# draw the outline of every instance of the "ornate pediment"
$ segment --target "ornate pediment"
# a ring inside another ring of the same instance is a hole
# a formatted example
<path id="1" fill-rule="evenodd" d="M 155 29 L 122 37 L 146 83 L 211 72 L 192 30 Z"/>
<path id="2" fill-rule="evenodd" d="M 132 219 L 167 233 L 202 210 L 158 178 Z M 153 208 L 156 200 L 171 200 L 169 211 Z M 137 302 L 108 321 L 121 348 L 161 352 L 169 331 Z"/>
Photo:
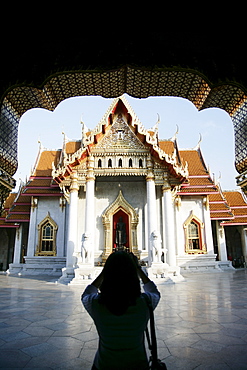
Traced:
<path id="1" fill-rule="evenodd" d="M 145 151 L 145 147 L 134 133 L 129 126 L 127 122 L 125 122 L 124 118 L 120 112 L 115 121 L 112 125 L 111 129 L 107 132 L 99 143 L 95 145 L 94 149 L 101 149 L 99 148 L 106 149 L 141 149 Z"/>
<path id="2" fill-rule="evenodd" d="M 80 174 L 84 178 L 88 169 L 86 164 L 89 154 L 94 158 L 94 170 L 96 176 L 128 176 L 132 175 L 143 176 L 147 176 L 147 158 L 150 154 L 156 165 L 154 172 L 156 184 L 162 184 L 163 169 L 166 168 L 172 177 L 176 178 L 176 185 L 182 181 L 188 176 L 188 169 L 180 163 L 178 159 L 175 151 L 171 154 L 166 152 L 159 144 L 157 125 L 153 128 L 148 130 L 143 126 L 124 97 L 114 99 L 114 100 L 106 113 L 94 130 L 87 131 L 83 130 L 81 145 L 77 151 L 71 154 L 66 154 L 66 159 L 57 167 L 54 166 L 52 175 L 56 182 L 60 184 L 69 177 L 73 169 L 79 170 Z"/>

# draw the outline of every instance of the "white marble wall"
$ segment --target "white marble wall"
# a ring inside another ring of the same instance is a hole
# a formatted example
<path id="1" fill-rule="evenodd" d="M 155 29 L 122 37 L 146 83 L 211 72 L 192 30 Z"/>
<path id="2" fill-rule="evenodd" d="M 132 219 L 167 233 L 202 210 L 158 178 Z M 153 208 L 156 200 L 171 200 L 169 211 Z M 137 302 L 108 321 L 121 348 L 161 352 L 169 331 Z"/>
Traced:
<path id="1" fill-rule="evenodd" d="M 32 258 L 35 254 L 38 243 L 38 224 L 44 220 L 49 213 L 51 218 L 54 220 L 58 227 L 57 232 L 56 245 L 57 243 L 57 257 L 62 257 L 66 256 L 65 245 L 65 231 L 67 210 L 64 206 L 63 210 L 59 205 L 59 198 L 55 197 L 51 198 L 44 197 L 40 197 L 38 201 L 37 207 L 31 210 L 30 219 L 30 226 L 28 242 L 28 256 Z"/>
<path id="2" fill-rule="evenodd" d="M 146 258 L 148 251 L 147 224 L 147 214 L 146 181 L 145 177 L 131 178 L 128 179 L 119 177 L 120 178 L 98 178 L 95 182 L 95 202 L 94 200 L 96 223 L 95 231 L 93 238 L 95 261 L 99 260 L 104 247 L 104 229 L 102 221 L 102 215 L 110 204 L 114 202 L 121 190 L 124 197 L 127 201 L 135 209 L 139 216 L 139 222 L 137 228 L 138 249 L 142 252 L 141 258 Z M 30 224 L 31 228 L 33 223 L 33 232 L 29 234 L 28 255 L 30 257 L 34 256 L 38 240 L 38 234 L 37 225 L 46 217 L 49 211 L 51 218 L 58 224 L 57 237 L 57 257 L 66 257 L 65 245 L 67 226 L 68 205 L 62 209 L 59 205 L 59 198 L 39 198 L 37 206 L 31 214 L 32 218 Z M 205 226 L 203 230 L 204 236 L 204 241 L 206 244 L 208 253 L 213 254 L 213 244 L 211 228 L 210 215 L 203 202 L 203 197 L 186 196 L 182 198 L 181 207 L 175 207 L 175 235 L 174 246 L 177 256 L 185 256 L 185 244 L 184 223 L 188 218 L 192 211 L 195 216 L 203 222 Z M 86 193 L 84 189 L 80 188 L 78 202 L 77 231 L 78 249 L 80 249 L 82 244 L 82 237 L 85 230 L 85 207 Z M 163 239 L 164 233 L 163 234 L 164 223 L 162 215 L 162 194 L 161 187 L 156 186 L 157 231 L 160 235 L 162 244 L 161 248 L 167 248 Z"/>
<path id="3" fill-rule="evenodd" d="M 210 215 L 210 211 L 206 209 L 205 205 L 203 203 L 203 197 L 197 196 L 187 196 L 182 198 L 181 207 L 176 207 L 176 223 L 175 227 L 176 231 L 177 255 L 181 256 L 185 255 L 185 234 L 183 225 L 190 216 L 192 211 L 195 216 L 204 223 L 204 228 L 202 229 L 204 240 L 205 245 L 206 243 L 207 252 L 213 255 L 213 240 L 212 235 Z"/>
<path id="4" fill-rule="evenodd" d="M 123 181 L 120 177 L 116 180 L 107 177 L 107 181 L 101 180 L 95 182 L 95 208 L 96 226 L 94 238 L 95 248 L 95 256 L 99 255 L 103 251 L 104 245 L 104 229 L 102 221 L 102 215 L 110 204 L 114 202 L 118 195 L 120 189 L 124 197 L 127 201 L 137 212 L 139 216 L 139 223 L 137 229 L 138 245 L 138 249 L 145 250 L 146 246 L 145 231 L 145 225 L 146 189 L 146 182 L 145 178 L 130 178 L 129 181 Z M 85 211 L 85 192 L 81 190 L 79 194 L 78 221 L 78 240 L 81 240 L 84 230 L 84 224 L 83 219 Z"/>

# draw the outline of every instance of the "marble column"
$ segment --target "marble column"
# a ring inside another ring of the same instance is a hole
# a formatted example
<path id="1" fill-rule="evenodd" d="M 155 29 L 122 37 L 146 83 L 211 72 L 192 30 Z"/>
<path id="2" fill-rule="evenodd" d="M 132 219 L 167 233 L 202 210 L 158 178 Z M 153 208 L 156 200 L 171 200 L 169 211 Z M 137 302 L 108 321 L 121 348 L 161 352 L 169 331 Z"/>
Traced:
<path id="1" fill-rule="evenodd" d="M 69 209 L 68 220 L 67 243 L 67 253 L 66 268 L 73 269 L 75 266 L 75 262 L 74 252 L 76 251 L 77 247 L 77 225 L 78 213 L 77 215 L 78 209 L 78 192 L 79 190 L 77 174 L 75 172 L 71 174 L 70 196 Z"/>
<path id="2" fill-rule="evenodd" d="M 94 246 L 95 224 L 95 183 L 94 170 L 93 172 L 94 166 L 94 160 L 93 156 L 88 156 L 88 171 L 86 181 L 86 195 L 85 218 L 85 230 L 83 247 L 85 252 L 86 257 L 83 262 L 94 266 Z"/>
<path id="3" fill-rule="evenodd" d="M 247 228 L 243 228 L 242 231 L 242 243 L 243 247 L 242 247 L 244 259 L 245 265 L 246 268 L 247 264 Z"/>
<path id="4" fill-rule="evenodd" d="M 21 261 L 21 256 L 22 238 L 22 234 L 23 226 L 24 225 L 20 224 L 20 227 L 16 229 L 15 242 L 14 253 L 13 264 L 19 264 Z"/>
<path id="5" fill-rule="evenodd" d="M 218 220 L 217 222 L 217 226 L 216 231 L 217 229 L 218 248 L 219 261 L 225 262 L 229 259 L 227 259 L 227 254 L 226 243 L 224 227 L 222 226 L 220 226 L 220 222 Z"/>
<path id="6" fill-rule="evenodd" d="M 212 255 L 214 254 L 214 250 L 213 239 L 211 222 L 210 213 L 210 209 L 208 205 L 208 202 L 206 198 L 205 197 L 203 202 L 205 207 L 204 206 L 203 218 L 204 226 L 203 230 L 205 238 L 205 243 L 207 251 L 207 253 Z"/>
<path id="7" fill-rule="evenodd" d="M 154 177 L 152 169 L 152 162 L 150 157 L 147 162 L 148 172 L 146 179 L 147 201 L 147 212 L 148 240 L 148 265 L 150 266 L 153 260 L 152 241 L 152 233 L 156 231 L 157 231 L 157 223 L 156 202 L 156 193 Z"/>
<path id="8" fill-rule="evenodd" d="M 171 266 L 176 266 L 176 249 L 175 236 L 174 213 L 174 205 L 172 197 L 171 189 L 169 185 L 164 185 L 162 189 L 163 193 L 163 203 L 164 219 L 164 223 L 165 233 L 164 231 L 165 239 L 165 246 L 164 246 L 167 250 L 167 257 L 166 262 Z"/>
<path id="9" fill-rule="evenodd" d="M 38 198 L 32 197 L 31 202 L 31 210 L 29 227 L 28 240 L 27 253 L 27 257 L 34 257 L 36 251 L 37 239 L 37 212 L 38 202 Z"/>

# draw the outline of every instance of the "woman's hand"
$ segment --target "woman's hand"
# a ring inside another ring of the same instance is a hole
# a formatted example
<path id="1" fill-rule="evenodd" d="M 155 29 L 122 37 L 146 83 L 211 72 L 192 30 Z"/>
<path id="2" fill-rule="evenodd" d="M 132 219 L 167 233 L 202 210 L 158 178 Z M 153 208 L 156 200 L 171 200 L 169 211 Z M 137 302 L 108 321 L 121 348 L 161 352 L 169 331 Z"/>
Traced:
<path id="1" fill-rule="evenodd" d="M 139 264 L 138 259 L 131 251 L 130 253 L 129 253 L 132 258 L 134 263 L 136 267 L 138 276 L 139 276 L 143 283 L 144 284 L 148 283 L 150 280 L 146 274 L 144 272 Z"/>
<path id="2" fill-rule="evenodd" d="M 134 252 L 130 252 L 129 254 L 133 261 L 137 269 L 141 268 L 140 267 L 138 260 L 138 258 L 132 253 Z"/>
<path id="3" fill-rule="evenodd" d="M 103 275 L 103 269 L 101 272 L 92 283 L 91 285 L 93 285 L 97 288 L 99 288 L 101 285 L 103 281 L 104 276 Z"/>

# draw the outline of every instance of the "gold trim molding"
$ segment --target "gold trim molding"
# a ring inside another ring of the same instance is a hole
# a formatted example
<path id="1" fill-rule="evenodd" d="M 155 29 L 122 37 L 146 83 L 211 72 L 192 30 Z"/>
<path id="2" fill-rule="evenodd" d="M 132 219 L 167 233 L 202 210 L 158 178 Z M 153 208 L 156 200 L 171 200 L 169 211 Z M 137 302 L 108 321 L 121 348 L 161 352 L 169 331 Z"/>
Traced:
<path id="1" fill-rule="evenodd" d="M 135 210 L 127 201 L 124 197 L 120 189 L 118 196 L 115 200 L 106 210 L 102 216 L 102 220 L 104 228 L 104 249 L 102 257 L 102 262 L 104 263 L 113 250 L 113 218 L 114 214 L 121 210 L 128 214 L 129 218 L 129 239 L 130 251 L 134 253 L 139 258 L 139 253 L 137 243 L 137 227 L 139 220 L 138 214 Z"/>
<path id="2" fill-rule="evenodd" d="M 185 236 L 185 253 L 188 254 L 206 254 L 207 252 L 207 250 L 204 237 L 204 224 L 193 212 L 193 210 L 192 210 L 189 216 L 184 223 L 183 228 L 184 226 Z M 189 224 L 194 220 L 199 226 L 199 237 L 200 241 L 201 249 L 195 249 L 193 250 L 189 249 L 188 229 Z"/>

